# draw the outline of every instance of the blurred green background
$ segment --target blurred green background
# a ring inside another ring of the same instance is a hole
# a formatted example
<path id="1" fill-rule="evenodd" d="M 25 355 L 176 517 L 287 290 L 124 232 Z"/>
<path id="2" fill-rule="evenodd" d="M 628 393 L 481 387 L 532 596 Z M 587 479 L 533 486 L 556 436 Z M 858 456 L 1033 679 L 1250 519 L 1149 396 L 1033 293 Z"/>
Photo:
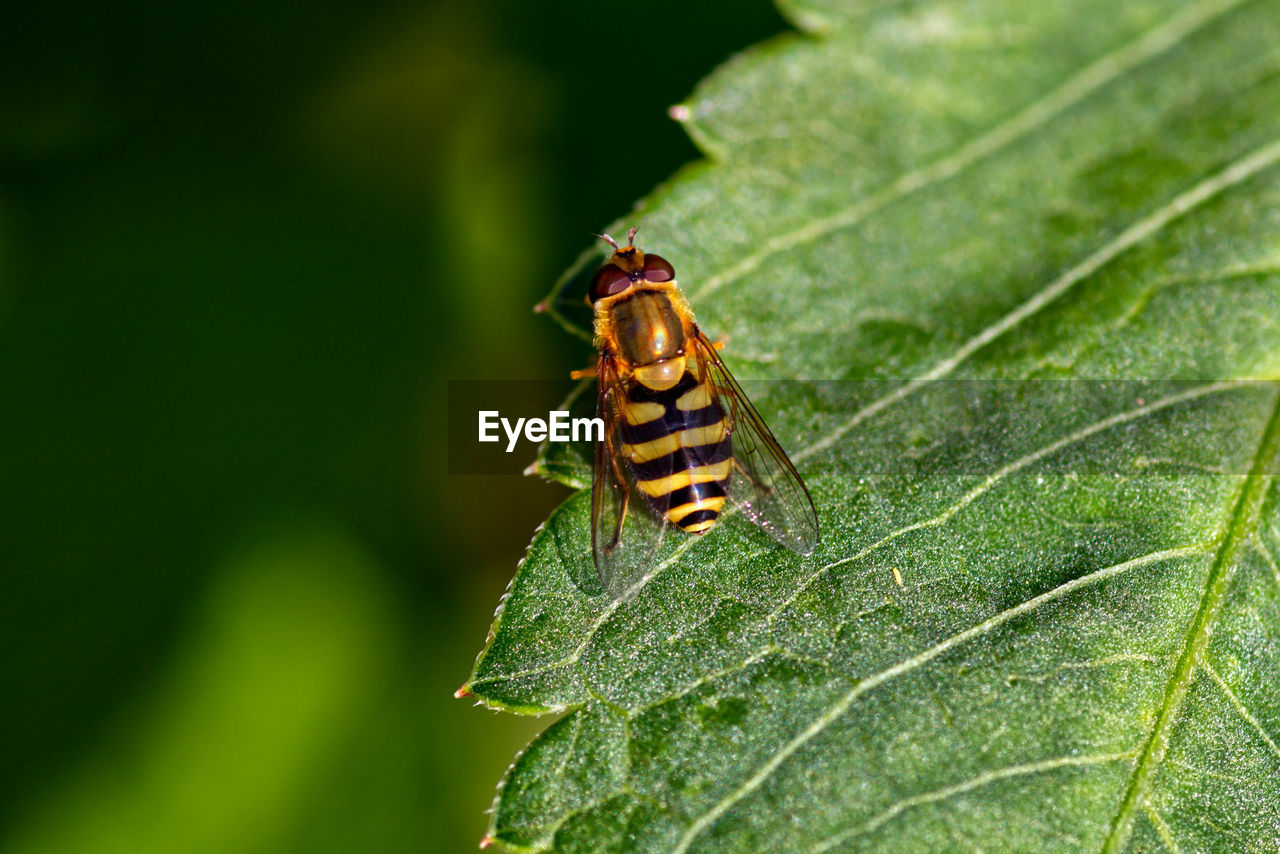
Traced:
<path id="1" fill-rule="evenodd" d="M 372 3 L 61 6 L 9 8 L 0 60 L 0 575 L 3 755 L 0 759 L 0 852 L 473 851 L 496 783 L 514 753 L 546 722 L 493 714 L 452 698 L 483 642 L 495 606 L 537 524 L 566 491 L 531 479 L 445 476 L 445 392 L 447 379 L 561 378 L 588 359 L 587 349 L 529 310 L 598 230 L 697 153 L 664 111 L 730 53 L 787 28 L 767 1 L 662 2 L 608 9 L 585 2 Z"/>

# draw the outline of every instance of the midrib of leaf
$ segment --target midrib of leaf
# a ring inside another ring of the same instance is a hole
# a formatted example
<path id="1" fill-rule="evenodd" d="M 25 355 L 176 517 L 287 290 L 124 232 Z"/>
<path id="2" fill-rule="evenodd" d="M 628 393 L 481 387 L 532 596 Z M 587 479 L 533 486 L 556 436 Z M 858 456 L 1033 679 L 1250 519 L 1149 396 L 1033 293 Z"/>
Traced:
<path id="1" fill-rule="evenodd" d="M 803 227 L 770 239 L 729 268 L 706 279 L 703 286 L 689 295 L 695 302 L 705 299 L 707 295 L 753 271 L 772 256 L 824 236 L 834 231 L 853 226 L 884 206 L 924 188 L 947 180 L 982 159 L 1000 150 L 1051 120 L 1140 65 L 1176 46 L 1192 33 L 1216 18 L 1244 4 L 1249 0 L 1202 0 L 1119 49 L 1098 59 L 1072 77 L 1007 120 L 968 142 L 952 153 L 924 167 L 904 173 L 890 184 L 835 213 L 815 220 Z"/>
<path id="2" fill-rule="evenodd" d="M 1143 803 L 1152 777 L 1164 758 L 1173 725 L 1189 688 L 1196 665 L 1202 656 L 1221 610 L 1235 565 L 1235 558 L 1241 546 L 1253 538 L 1267 491 L 1275 475 L 1272 470 L 1280 453 L 1280 394 L 1264 430 L 1248 474 L 1227 520 L 1221 542 L 1212 564 L 1205 590 L 1187 636 L 1180 659 L 1167 687 L 1157 720 L 1131 776 L 1124 798 L 1116 815 L 1103 850 L 1108 854 L 1119 851 L 1128 838 L 1134 811 Z"/>

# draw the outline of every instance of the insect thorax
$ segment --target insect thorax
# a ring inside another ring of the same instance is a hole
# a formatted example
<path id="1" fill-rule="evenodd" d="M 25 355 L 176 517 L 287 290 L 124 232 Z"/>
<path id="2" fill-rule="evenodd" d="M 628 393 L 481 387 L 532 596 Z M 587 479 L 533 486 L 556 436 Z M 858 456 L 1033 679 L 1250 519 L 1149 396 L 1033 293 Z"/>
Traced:
<path id="1" fill-rule="evenodd" d="M 642 366 L 669 359 L 682 354 L 686 344 L 683 324 L 668 295 L 660 291 L 639 291 L 628 299 L 619 302 L 612 307 L 613 326 L 620 354 L 630 366 Z"/>

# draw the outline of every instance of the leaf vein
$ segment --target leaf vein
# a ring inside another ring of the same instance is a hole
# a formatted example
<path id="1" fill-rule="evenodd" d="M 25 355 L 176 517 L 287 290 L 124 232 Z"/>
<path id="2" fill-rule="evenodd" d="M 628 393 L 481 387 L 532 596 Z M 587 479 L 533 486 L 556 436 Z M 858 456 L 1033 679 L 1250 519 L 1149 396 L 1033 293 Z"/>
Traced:
<path id="1" fill-rule="evenodd" d="M 814 850 L 819 852 L 829 850 L 849 839 L 875 830 L 909 808 L 945 800 L 995 782 L 1011 778 L 1044 773 L 1057 769 L 1105 764 L 1136 757 L 1138 750 L 1086 756 L 1068 756 L 1032 763 L 1017 765 L 986 772 L 966 781 L 925 793 L 904 798 L 884 810 L 860 826 L 841 832 L 818 843 Z"/>
<path id="2" fill-rule="evenodd" d="M 1240 716 L 1253 727 L 1256 732 L 1266 743 L 1273 754 L 1280 758 L 1280 747 L 1257 719 L 1249 711 L 1238 697 L 1203 656 L 1198 662 L 1202 668 L 1223 693 Z"/>
<path id="3" fill-rule="evenodd" d="M 1179 854 L 1179 848 L 1171 830 L 1149 799 L 1144 799 L 1144 810 L 1148 816 L 1165 846 L 1174 854 Z"/>
<path id="4" fill-rule="evenodd" d="M 1008 476 L 1073 444 L 1105 430 L 1128 423 L 1169 407 L 1210 394 L 1238 387 L 1242 383 L 1229 381 L 1199 386 L 1093 423 L 1034 451 L 1002 467 L 937 515 L 908 525 L 893 531 L 853 555 L 825 565 L 814 572 L 770 614 L 774 617 L 790 604 L 817 579 L 836 567 L 861 560 L 894 540 L 914 531 L 941 526 Z"/>
<path id="5" fill-rule="evenodd" d="M 1258 537 L 1255 541 L 1255 546 L 1269 566 L 1272 571 L 1273 577 L 1278 588 L 1280 588 L 1280 565 L 1277 564 L 1277 560 L 1261 537 Z"/>
<path id="6" fill-rule="evenodd" d="M 1157 233 L 1165 226 L 1228 189 L 1245 181 L 1280 160 L 1280 138 L 1259 148 L 1177 196 L 1171 201 L 1130 226 L 1117 236 L 1008 313 L 967 341 L 951 356 L 939 362 L 925 374 L 910 380 L 865 406 L 827 435 L 799 451 L 792 459 L 800 461 L 829 448 L 860 423 L 890 405 L 910 396 L 923 387 L 949 375 L 972 355 L 1042 309 L 1079 283 L 1100 270 L 1117 257 Z"/>
<path id="7" fill-rule="evenodd" d="M 633 717 L 641 714 L 646 711 L 687 695 L 695 691 L 700 687 L 729 675 L 742 671 L 763 660 L 772 654 L 781 657 L 790 657 L 774 646 L 767 646 L 738 663 L 718 670 L 706 673 L 694 680 L 687 683 L 672 693 L 653 701 L 636 707 L 631 713 Z"/>
<path id="8" fill-rule="evenodd" d="M 1136 568 L 1170 559 L 1204 553 L 1204 547 L 1192 545 L 1158 551 L 1089 573 L 998 613 L 978 624 L 949 637 L 927 649 L 890 667 L 862 679 L 803 731 L 784 745 L 747 780 L 692 823 L 674 850 L 678 853 L 687 850 L 694 839 L 735 804 L 760 787 L 784 761 L 843 715 L 859 697 L 871 690 L 903 674 L 919 668 L 951 649 L 988 632 L 1014 619 L 1073 592 Z"/>
<path id="9" fill-rule="evenodd" d="M 599 630 L 619 607 L 628 601 L 654 577 L 675 561 L 697 541 L 693 537 L 686 537 L 667 559 L 657 565 L 652 572 L 648 574 L 620 597 L 614 598 L 594 621 L 583 639 L 568 655 L 561 659 L 515 672 L 485 677 L 472 682 L 469 687 L 511 680 L 570 666 L 576 664 Z M 722 518 L 729 514 L 725 513 Z"/>

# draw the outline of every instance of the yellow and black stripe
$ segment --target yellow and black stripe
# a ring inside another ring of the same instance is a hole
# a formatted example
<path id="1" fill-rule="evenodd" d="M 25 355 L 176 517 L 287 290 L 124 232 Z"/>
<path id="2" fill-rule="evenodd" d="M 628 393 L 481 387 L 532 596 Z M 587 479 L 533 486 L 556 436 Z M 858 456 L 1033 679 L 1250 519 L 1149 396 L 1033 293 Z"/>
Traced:
<path id="1" fill-rule="evenodd" d="M 688 532 L 703 533 L 713 526 L 723 507 L 732 463 L 732 445 L 724 412 L 706 384 L 698 382 L 687 370 L 676 385 L 664 390 L 655 390 L 635 380 L 628 384 L 626 399 L 620 401 L 622 413 L 622 455 L 630 462 L 638 487 L 646 496 L 651 506 L 673 524 Z"/>

